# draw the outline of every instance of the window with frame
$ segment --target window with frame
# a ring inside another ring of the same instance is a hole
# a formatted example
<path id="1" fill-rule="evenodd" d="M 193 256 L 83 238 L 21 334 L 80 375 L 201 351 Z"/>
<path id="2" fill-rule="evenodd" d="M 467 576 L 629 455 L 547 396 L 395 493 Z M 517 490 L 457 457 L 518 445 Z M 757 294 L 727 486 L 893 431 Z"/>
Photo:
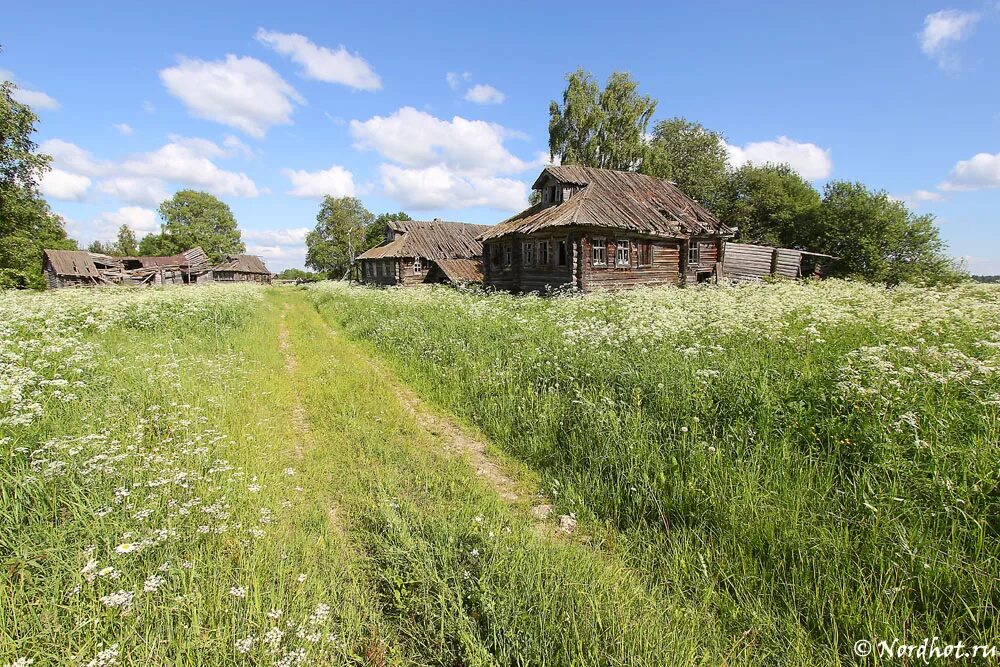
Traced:
<path id="1" fill-rule="evenodd" d="M 639 266 L 647 267 L 652 265 L 652 244 L 647 241 L 638 243 L 638 262 Z"/>
<path id="2" fill-rule="evenodd" d="M 548 266 L 550 262 L 550 246 L 551 242 L 546 240 L 539 243 L 539 266 Z"/>
<path id="3" fill-rule="evenodd" d="M 567 262 L 567 243 L 564 239 L 557 242 L 557 258 L 556 256 L 558 266 L 566 266 Z"/>
<path id="4" fill-rule="evenodd" d="M 526 266 L 534 265 L 534 258 L 535 242 L 522 242 L 522 263 Z"/>
<path id="5" fill-rule="evenodd" d="M 618 240 L 616 243 L 616 266 L 630 266 L 630 241 L 626 240 Z"/>
<path id="6" fill-rule="evenodd" d="M 504 254 L 504 266 L 509 268 L 512 264 L 512 244 L 506 243 L 503 248 Z"/>
<path id="7" fill-rule="evenodd" d="M 498 266 L 500 263 L 501 251 L 499 244 L 493 243 L 490 247 L 490 252 L 491 264 L 494 266 Z"/>
<path id="8" fill-rule="evenodd" d="M 422 261 L 420 257 L 415 257 L 413 265 L 413 271 L 414 275 L 418 275 L 422 273 L 423 269 Z"/>
<path id="9" fill-rule="evenodd" d="M 604 238 L 594 238 L 592 248 L 592 264 L 595 266 L 606 266 L 607 261 L 606 254 L 606 242 Z"/>
<path id="10" fill-rule="evenodd" d="M 698 265 L 700 262 L 700 243 L 692 242 L 689 247 L 688 252 L 688 265 Z"/>

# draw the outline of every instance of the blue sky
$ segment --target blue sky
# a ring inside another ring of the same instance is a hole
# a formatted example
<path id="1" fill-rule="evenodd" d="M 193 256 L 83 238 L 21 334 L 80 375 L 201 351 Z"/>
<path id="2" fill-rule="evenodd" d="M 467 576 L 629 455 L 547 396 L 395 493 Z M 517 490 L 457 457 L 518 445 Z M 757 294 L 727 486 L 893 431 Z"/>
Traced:
<path id="1" fill-rule="evenodd" d="M 142 233 L 156 229 L 155 203 L 183 186 L 212 191 L 232 207 L 251 252 L 263 255 L 273 270 L 302 265 L 304 231 L 313 225 L 322 193 L 357 195 L 373 213 L 404 210 L 415 216 L 494 224 L 525 205 L 530 184 L 547 158 L 547 104 L 562 93 L 565 74 L 581 66 L 603 79 L 614 70 L 628 70 L 659 103 L 656 119 L 682 115 L 725 133 L 733 162 L 787 160 L 820 187 L 830 178 L 864 181 L 937 216 L 943 237 L 976 274 L 1000 272 L 1000 6 L 993 2 L 684 3 L 540 5 L 536 3 L 226 3 L 17 3 L 5 8 L 0 68 L 41 115 L 39 139 L 57 167 L 42 184 L 45 195 L 79 241 L 111 237 L 122 222 Z"/>

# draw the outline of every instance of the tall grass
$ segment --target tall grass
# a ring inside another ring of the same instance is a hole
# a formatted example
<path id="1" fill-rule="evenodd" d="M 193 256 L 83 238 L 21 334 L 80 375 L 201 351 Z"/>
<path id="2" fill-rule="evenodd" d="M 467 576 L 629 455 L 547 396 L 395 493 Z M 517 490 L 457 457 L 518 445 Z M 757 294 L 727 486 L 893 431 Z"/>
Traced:
<path id="1" fill-rule="evenodd" d="M 197 289 L 79 291 L 37 295 L 3 295 L 0 304 L 0 361 L 5 366 L 0 385 L 0 630 L 0 663 L 34 660 L 35 664 L 223 664 L 262 660 L 279 664 L 350 662 L 365 654 L 380 633 L 380 623 L 346 542 L 325 527 L 326 506 L 317 511 L 298 485 L 300 471 L 284 445 L 293 426 L 287 421 L 289 393 L 265 378 L 280 376 L 282 361 L 273 338 L 275 313 L 263 311 L 261 289 L 214 287 Z"/>
<path id="2" fill-rule="evenodd" d="M 702 602 L 711 609 L 722 646 L 749 646 L 755 659 L 788 662 L 790 653 L 850 658 L 854 641 L 861 638 L 920 639 L 934 635 L 968 641 L 995 639 L 1000 548 L 997 544 L 1000 327 L 1000 290 L 970 285 L 949 289 L 883 288 L 829 281 L 722 289 L 674 289 L 548 299 L 445 290 L 376 290 L 320 284 L 311 292 L 322 313 L 390 360 L 427 395 L 475 422 L 510 452 L 541 472 L 564 512 L 577 512 L 605 542 L 606 549 L 622 554 L 667 594 Z"/>

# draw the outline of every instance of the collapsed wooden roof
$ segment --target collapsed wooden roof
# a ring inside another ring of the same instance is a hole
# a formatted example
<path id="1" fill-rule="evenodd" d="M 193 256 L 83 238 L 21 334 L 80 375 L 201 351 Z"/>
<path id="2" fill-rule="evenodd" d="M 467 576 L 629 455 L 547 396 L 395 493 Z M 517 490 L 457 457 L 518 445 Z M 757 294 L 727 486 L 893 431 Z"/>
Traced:
<path id="1" fill-rule="evenodd" d="M 201 247 L 194 247 L 182 253 L 169 256 L 114 256 L 86 251 L 52 250 L 44 250 L 45 255 L 57 275 L 69 277 L 105 278 L 125 272 L 134 274 L 155 272 L 160 269 L 174 269 L 197 273 L 205 272 L 211 268 L 210 260 Z"/>
<path id="2" fill-rule="evenodd" d="M 384 242 L 359 255 L 358 259 L 403 258 L 418 257 L 437 260 L 479 257 L 482 253 L 482 243 L 476 238 L 491 227 L 484 225 L 478 225 L 458 222 L 435 221 L 395 221 L 388 223 L 389 229 L 396 234 L 394 240 Z"/>
<path id="3" fill-rule="evenodd" d="M 693 236 L 731 236 L 734 232 L 700 204 L 685 194 L 672 182 L 636 173 L 575 166 L 553 166 L 545 168 L 532 187 L 538 189 L 551 179 L 563 185 L 581 187 L 579 191 L 565 201 L 535 205 L 487 230 L 480 238 L 486 240 L 514 233 L 527 234 L 548 228 L 572 226 L 585 226 L 627 230 L 649 235 L 671 238 L 687 238 Z"/>
<path id="4" fill-rule="evenodd" d="M 269 271 L 261 258 L 256 256 L 243 254 L 236 255 L 227 255 L 224 261 L 212 268 L 213 271 L 230 271 L 240 273 L 263 274 L 270 275 Z"/>
<path id="5" fill-rule="evenodd" d="M 85 251 L 63 250 L 53 250 L 45 249 L 43 254 L 52 267 L 53 271 L 60 276 L 90 278 L 101 281 L 102 276 L 89 252 Z"/>
<path id="6" fill-rule="evenodd" d="M 483 280 L 483 265 L 481 259 L 440 259 L 434 261 L 451 283 L 481 283 Z"/>

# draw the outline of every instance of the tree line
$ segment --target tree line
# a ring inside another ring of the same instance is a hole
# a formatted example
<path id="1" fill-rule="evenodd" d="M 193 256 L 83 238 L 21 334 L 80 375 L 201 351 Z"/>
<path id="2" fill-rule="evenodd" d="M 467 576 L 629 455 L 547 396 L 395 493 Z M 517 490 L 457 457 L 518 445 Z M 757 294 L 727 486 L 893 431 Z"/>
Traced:
<path id="1" fill-rule="evenodd" d="M 834 255 L 840 258 L 832 268 L 835 274 L 892 284 L 903 282 L 950 282 L 966 277 L 957 263 L 948 256 L 932 215 L 917 215 L 885 191 L 869 189 L 864 183 L 839 180 L 829 181 L 820 193 L 788 164 L 730 166 L 723 134 L 680 116 L 657 121 L 649 131 L 658 102 L 640 93 L 638 84 L 627 73 L 613 72 L 602 88 L 591 74 L 581 69 L 569 74 L 561 102 L 549 103 L 549 156 L 562 164 L 635 171 L 675 182 L 682 191 L 704 204 L 723 222 L 738 229 L 736 241 L 787 247 Z"/>

